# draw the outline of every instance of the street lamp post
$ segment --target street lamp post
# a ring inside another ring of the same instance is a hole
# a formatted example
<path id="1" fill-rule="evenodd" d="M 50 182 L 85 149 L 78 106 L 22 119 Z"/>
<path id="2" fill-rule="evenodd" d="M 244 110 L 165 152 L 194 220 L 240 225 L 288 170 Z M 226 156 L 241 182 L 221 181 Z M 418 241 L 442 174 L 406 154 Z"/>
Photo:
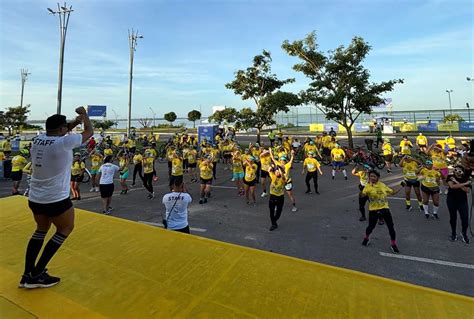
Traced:
<path id="1" fill-rule="evenodd" d="M 470 107 L 469 103 L 466 103 L 466 106 L 468 110 L 468 120 L 470 124 L 471 120 Z"/>
<path id="2" fill-rule="evenodd" d="M 155 122 L 156 114 L 150 106 L 149 108 L 153 115 L 153 126 L 156 126 Z"/>
<path id="3" fill-rule="evenodd" d="M 115 117 L 115 126 L 117 130 L 118 124 L 118 116 L 115 110 L 113 108 L 112 111 L 114 113 Z"/>
<path id="4" fill-rule="evenodd" d="M 74 11 L 71 6 L 68 8 L 65 1 L 64 6 L 62 6 L 58 3 L 58 9 L 57 11 L 47 8 L 50 14 L 54 15 L 58 14 L 59 19 L 60 35 L 60 54 L 59 65 L 58 86 L 57 109 L 57 114 L 61 114 L 62 92 L 63 69 L 64 55 L 65 42 L 70 14 L 70 13 Z"/>
<path id="5" fill-rule="evenodd" d="M 132 89 L 133 69 L 134 53 L 136 49 L 137 44 L 137 40 L 143 38 L 143 36 L 139 35 L 138 34 L 138 30 L 136 31 L 132 30 L 128 32 L 129 37 L 130 57 L 130 62 L 129 83 L 129 92 L 128 113 L 127 135 L 130 136 L 131 126 L 131 117 L 132 97 Z"/>
<path id="6" fill-rule="evenodd" d="M 451 90 L 446 90 L 446 91 L 448 94 L 449 101 L 450 113 L 452 116 L 452 110 L 451 97 L 451 93 L 453 92 L 452 88 Z"/>
<path id="7" fill-rule="evenodd" d="M 474 81 L 474 79 L 469 77 L 465 78 L 468 80 L 466 81 Z"/>
<path id="8" fill-rule="evenodd" d="M 25 83 L 27 79 L 28 75 L 32 74 L 27 72 L 29 71 L 26 69 L 21 69 L 21 78 L 22 82 L 21 89 L 21 99 L 20 106 L 23 107 L 23 103 L 24 89 Z"/>

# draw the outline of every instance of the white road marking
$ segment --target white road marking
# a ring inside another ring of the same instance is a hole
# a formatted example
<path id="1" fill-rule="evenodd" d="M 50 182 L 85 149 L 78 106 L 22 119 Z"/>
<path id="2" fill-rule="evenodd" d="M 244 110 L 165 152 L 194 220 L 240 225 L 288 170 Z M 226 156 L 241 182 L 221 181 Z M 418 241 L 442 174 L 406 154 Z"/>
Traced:
<path id="1" fill-rule="evenodd" d="M 237 189 L 237 187 L 233 186 L 223 186 L 213 185 L 212 188 L 216 188 L 231 189 Z"/>
<path id="2" fill-rule="evenodd" d="M 386 257 L 396 258 L 421 262 L 430 263 L 447 266 L 465 268 L 474 270 L 474 265 L 461 263 L 446 261 L 434 259 L 418 257 L 411 256 L 405 255 L 393 254 L 389 253 L 379 252 L 380 255 Z"/>
<path id="3" fill-rule="evenodd" d="M 392 200 L 401 200 L 405 201 L 405 198 L 399 197 L 387 197 L 387 199 Z M 412 198 L 409 200 L 414 201 L 418 202 L 417 201 L 417 199 Z M 432 202 L 432 200 L 429 201 Z"/>
<path id="4" fill-rule="evenodd" d="M 139 221 L 137 222 L 141 223 L 154 226 L 163 227 L 165 226 L 161 223 L 150 222 L 144 221 Z M 207 230 L 206 229 L 190 227 L 191 232 L 192 231 L 199 232 L 207 232 Z"/>
<path id="5" fill-rule="evenodd" d="M 96 196 L 89 196 L 81 199 L 80 201 L 85 201 L 93 199 L 97 199 L 98 197 L 100 200 L 100 192 L 88 192 L 90 193 L 99 194 Z M 144 189 L 143 187 L 139 187 L 137 188 L 129 188 L 128 192 L 133 192 L 139 190 Z M 114 191 L 113 196 L 121 195 L 119 191 Z"/>

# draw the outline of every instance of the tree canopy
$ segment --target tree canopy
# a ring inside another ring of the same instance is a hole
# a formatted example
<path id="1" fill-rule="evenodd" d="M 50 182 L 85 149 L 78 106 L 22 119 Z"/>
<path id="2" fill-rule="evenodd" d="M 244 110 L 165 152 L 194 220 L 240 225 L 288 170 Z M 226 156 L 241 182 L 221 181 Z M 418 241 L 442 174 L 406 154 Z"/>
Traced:
<path id="1" fill-rule="evenodd" d="M 188 120 L 192 122 L 193 122 L 193 128 L 195 127 L 195 123 L 196 121 L 201 119 L 201 114 L 200 112 L 196 110 L 193 110 L 188 113 Z"/>
<path id="2" fill-rule="evenodd" d="M 175 112 L 170 112 L 165 114 L 164 115 L 164 119 L 169 122 L 171 123 L 175 121 L 177 117 L 177 116 Z"/>
<path id="3" fill-rule="evenodd" d="M 117 122 L 112 120 L 105 120 L 101 121 L 97 120 L 91 120 L 93 127 L 100 129 L 104 131 L 105 131 L 111 128 L 112 126 L 117 125 Z"/>
<path id="4" fill-rule="evenodd" d="M 10 136 L 12 133 L 13 128 L 17 130 L 21 127 L 26 125 L 27 115 L 30 111 L 30 104 L 23 106 L 9 107 L 4 111 L 0 111 L 0 126 L 7 129 Z"/>

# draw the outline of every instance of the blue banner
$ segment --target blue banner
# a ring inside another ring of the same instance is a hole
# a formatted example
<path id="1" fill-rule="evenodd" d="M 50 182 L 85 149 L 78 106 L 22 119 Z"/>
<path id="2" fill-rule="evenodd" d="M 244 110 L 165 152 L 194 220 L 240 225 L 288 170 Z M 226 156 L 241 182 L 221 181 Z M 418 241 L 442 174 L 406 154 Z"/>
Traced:
<path id="1" fill-rule="evenodd" d="M 418 131 L 436 132 L 438 129 L 437 127 L 437 123 L 427 123 L 425 124 L 418 124 Z"/>
<path id="2" fill-rule="evenodd" d="M 339 131 L 339 126 L 336 122 L 336 124 L 324 124 L 324 130 L 328 132 L 333 128 L 334 131 L 337 132 Z"/>
<path id="3" fill-rule="evenodd" d="M 218 129 L 218 125 L 202 125 L 198 126 L 198 141 L 200 144 L 202 140 L 206 139 L 206 141 L 212 144 L 214 143 L 214 139 L 216 134 L 217 134 Z"/>
<path id="4" fill-rule="evenodd" d="M 106 117 L 106 111 L 107 107 L 104 105 L 88 105 L 87 111 L 89 117 Z"/>
<path id="5" fill-rule="evenodd" d="M 353 124 L 355 125 L 355 132 L 369 132 L 370 130 L 370 128 L 368 124 L 358 123 Z"/>
<path id="6" fill-rule="evenodd" d="M 470 131 L 470 132 L 474 131 L 474 122 L 460 122 L 459 125 L 459 131 Z"/>

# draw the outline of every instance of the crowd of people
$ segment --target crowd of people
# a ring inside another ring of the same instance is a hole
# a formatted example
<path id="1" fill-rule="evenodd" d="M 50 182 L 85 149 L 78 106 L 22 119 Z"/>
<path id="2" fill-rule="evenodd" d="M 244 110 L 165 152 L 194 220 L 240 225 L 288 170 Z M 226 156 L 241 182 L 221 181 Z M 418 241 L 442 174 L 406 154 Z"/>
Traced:
<path id="1" fill-rule="evenodd" d="M 178 133 L 158 149 L 155 136 L 128 137 L 114 144 L 109 136 L 96 141 L 86 128 L 80 139 L 69 137 L 82 135 L 66 133 L 75 124 L 65 123 L 63 118 L 55 120 L 62 123 L 58 129 L 56 122 L 46 133 L 35 138 L 32 149 L 32 162 L 28 162 L 26 152 L 17 155 L 11 160 L 15 172 L 25 172 L 30 176 L 29 201 L 39 227 L 29 243 L 39 244 L 52 221 L 58 228 L 54 249 L 63 242 L 72 230 L 67 224 L 55 223 L 55 215 L 72 208 L 71 200 L 81 200 L 80 185 L 86 173 L 90 175 L 91 192 L 100 192 L 103 214 L 111 214 L 111 202 L 114 192 L 114 176 L 119 175 L 121 195 L 126 196 L 130 187 L 136 186 L 138 177 L 146 191 L 145 195 L 150 201 L 155 198 L 154 184 L 158 181 L 157 172 L 157 162 L 167 162 L 169 192 L 162 197 L 164 207 L 163 224 L 169 229 L 189 233 L 187 208 L 192 199 L 187 190 L 198 183 L 200 206 L 211 201 L 212 185 L 217 178 L 228 179 L 236 184 L 236 196 L 242 197 L 247 205 L 254 206 L 258 197 L 268 201 L 270 220 L 270 231 L 277 230 L 286 198 L 291 202 L 291 212 L 298 212 L 297 200 L 300 195 L 294 190 L 294 180 L 302 178 L 306 186 L 305 194 L 319 194 L 318 176 L 323 175 L 321 160 L 326 157 L 330 159 L 331 179 L 336 179 L 340 173 L 344 181 L 348 179 L 346 167 L 350 164 L 349 151 L 340 145 L 335 132 L 325 133 L 307 138 L 301 142 L 280 132 L 268 134 L 269 144 L 257 143 L 242 146 L 232 137 L 218 133 L 212 143 L 204 139 L 200 141 L 190 133 Z M 436 141 L 430 144 L 425 136 L 420 134 L 413 143 L 405 136 L 397 149 L 391 146 L 390 140 L 384 139 L 380 149 L 387 164 L 387 172 L 391 173 L 395 156 L 400 159 L 395 163 L 401 167 L 403 175 L 398 186 L 391 188 L 380 181 L 380 172 L 372 162 L 356 163 L 350 172 L 359 179 L 359 200 L 360 222 L 369 222 L 361 245 L 368 246 L 370 235 L 377 224 L 386 225 L 390 236 L 390 247 L 394 253 L 399 253 L 394 224 L 388 201 L 389 196 L 404 189 L 407 210 L 412 211 L 412 189 L 419 209 L 428 219 L 439 219 L 440 195 L 446 193 L 453 241 L 459 239 L 468 244 L 468 194 L 471 189 L 471 176 L 474 158 L 472 144 L 462 144 L 461 149 L 457 149 L 456 141 L 450 136 L 442 143 Z M 62 184 L 71 182 L 69 187 L 61 193 L 63 204 L 46 202 L 37 186 L 48 189 L 44 167 L 38 166 L 38 162 L 48 156 L 41 150 L 58 144 L 53 136 L 59 136 L 69 153 L 60 161 L 69 160 L 69 167 L 62 172 L 71 172 L 69 176 L 60 178 Z M 31 288 L 36 284 L 27 284 L 42 273 L 43 281 L 50 282 L 57 280 L 45 273 L 45 262 L 35 267 L 31 262 L 31 255 L 37 255 L 40 251 L 28 245 L 25 272 L 20 286 Z M 453 152 L 462 160 L 453 167 L 449 167 L 448 159 Z M 12 193 L 17 195 L 21 176 L 15 176 Z M 301 177 L 296 174 L 297 154 L 302 163 Z M 461 218 L 461 236 L 457 235 L 457 215 Z M 223 166 L 224 176 L 217 176 L 217 165 Z M 80 109 L 78 121 L 89 121 Z M 44 215 L 50 218 L 48 223 L 36 218 Z M 59 130 L 62 135 L 49 135 Z M 126 184 L 130 176 L 132 180 L 132 185 Z M 368 217 L 365 211 L 368 202 Z"/>

